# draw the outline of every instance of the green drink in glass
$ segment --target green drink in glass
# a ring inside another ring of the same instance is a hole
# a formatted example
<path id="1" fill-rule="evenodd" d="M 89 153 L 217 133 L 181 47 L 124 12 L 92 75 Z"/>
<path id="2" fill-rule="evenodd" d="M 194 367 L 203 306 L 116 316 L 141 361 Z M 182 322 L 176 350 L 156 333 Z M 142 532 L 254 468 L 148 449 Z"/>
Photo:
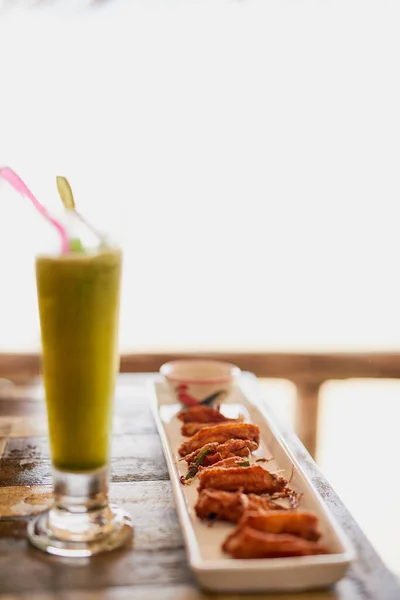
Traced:
<path id="1" fill-rule="evenodd" d="M 113 398 L 118 357 L 117 347 L 121 264 L 121 252 L 107 249 L 93 254 L 73 252 L 57 257 L 38 257 L 36 261 L 36 271 L 39 309 L 42 337 L 43 366 L 53 466 L 64 471 L 85 471 L 105 466 L 108 460 Z"/>
<path id="2" fill-rule="evenodd" d="M 82 557 L 118 547 L 130 539 L 132 532 L 131 518 L 122 510 L 108 504 L 108 470 L 115 380 L 118 368 L 118 330 L 122 257 L 121 251 L 102 240 L 90 229 L 92 245 L 83 244 L 80 239 L 71 239 L 70 251 L 54 255 L 39 255 L 36 260 L 36 275 L 42 342 L 43 368 L 53 469 L 55 503 L 51 509 L 43 513 L 30 523 L 28 530 L 29 539 L 36 546 L 50 553 L 62 556 Z M 72 223 L 85 232 L 88 226 L 74 210 L 69 216 Z"/>

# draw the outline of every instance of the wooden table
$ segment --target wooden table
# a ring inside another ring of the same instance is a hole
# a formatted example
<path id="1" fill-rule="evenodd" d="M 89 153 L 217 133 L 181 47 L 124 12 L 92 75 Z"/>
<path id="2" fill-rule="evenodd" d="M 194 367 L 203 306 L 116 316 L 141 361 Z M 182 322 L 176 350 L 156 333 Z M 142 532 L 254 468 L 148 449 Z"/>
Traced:
<path id="1" fill-rule="evenodd" d="M 51 473 L 43 392 L 40 381 L 28 388 L 12 387 L 6 384 L 0 385 L 0 598 L 21 598 L 26 594 L 30 599 L 93 600 L 198 600 L 208 598 L 229 599 L 240 598 L 234 595 L 215 595 L 202 592 L 196 584 L 187 566 L 182 538 L 176 514 L 168 475 L 146 392 L 146 383 L 151 375 L 120 375 L 117 388 L 111 469 L 112 475 L 111 498 L 124 505 L 132 515 L 135 527 L 134 546 L 90 559 L 69 560 L 52 557 L 30 547 L 26 539 L 26 526 L 31 516 L 46 508 L 51 503 Z M 280 427 L 288 444 L 353 542 L 359 558 L 344 579 L 333 589 L 301 594 L 270 594 L 267 598 L 309 600 L 400 600 L 400 588 L 393 575 L 388 571 L 338 497 L 323 477 L 295 435 Z M 260 598 L 264 595 L 248 595 L 241 598 Z"/>

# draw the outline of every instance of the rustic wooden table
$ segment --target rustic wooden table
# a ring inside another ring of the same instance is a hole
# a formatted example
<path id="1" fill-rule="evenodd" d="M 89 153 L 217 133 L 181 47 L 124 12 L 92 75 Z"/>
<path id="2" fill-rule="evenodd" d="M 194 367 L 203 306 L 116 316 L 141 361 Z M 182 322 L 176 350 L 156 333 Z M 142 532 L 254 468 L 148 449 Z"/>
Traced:
<path id="1" fill-rule="evenodd" d="M 0 598 L 14 599 L 29 596 L 30 600 L 42 599 L 85 600 L 199 600 L 207 598 L 232 599 L 240 596 L 204 593 L 198 588 L 187 566 L 182 538 L 176 515 L 169 479 L 160 444 L 149 406 L 146 384 L 151 375 L 120 375 L 117 388 L 111 470 L 112 475 L 111 498 L 124 505 L 132 515 L 135 527 L 134 541 L 132 547 L 88 559 L 71 560 L 52 557 L 30 547 L 26 539 L 26 526 L 31 517 L 47 507 L 51 501 L 51 469 L 48 445 L 43 389 L 40 382 L 28 387 L 13 387 L 4 382 L 0 388 Z M 388 571 L 338 497 L 322 476 L 296 436 L 280 427 L 290 448 L 297 457 L 354 544 L 358 557 L 345 579 L 330 590 L 299 594 L 271 594 L 267 597 L 279 600 L 295 598 L 299 600 L 400 600 L 400 588 L 394 576 Z M 264 595 L 248 595 L 241 598 L 260 598 Z"/>

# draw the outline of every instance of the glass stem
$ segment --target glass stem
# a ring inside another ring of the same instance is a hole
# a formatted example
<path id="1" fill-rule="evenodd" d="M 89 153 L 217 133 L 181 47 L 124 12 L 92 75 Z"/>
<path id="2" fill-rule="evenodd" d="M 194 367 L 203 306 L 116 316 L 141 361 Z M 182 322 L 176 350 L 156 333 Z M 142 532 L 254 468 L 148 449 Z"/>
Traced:
<path id="1" fill-rule="evenodd" d="M 108 505 L 108 468 L 104 467 L 94 471 L 81 473 L 60 471 L 56 469 L 53 470 L 54 489 L 54 504 L 49 513 L 49 527 L 53 535 L 59 539 L 79 542 L 92 541 L 109 534 L 109 525 L 112 519 L 112 514 Z"/>

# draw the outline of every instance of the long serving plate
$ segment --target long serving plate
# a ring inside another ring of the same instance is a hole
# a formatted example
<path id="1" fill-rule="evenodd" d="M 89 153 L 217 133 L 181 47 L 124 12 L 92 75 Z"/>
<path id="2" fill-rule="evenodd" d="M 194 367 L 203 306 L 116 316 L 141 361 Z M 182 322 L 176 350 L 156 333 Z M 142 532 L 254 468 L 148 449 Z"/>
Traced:
<path id="1" fill-rule="evenodd" d="M 181 406 L 171 394 L 166 383 L 162 381 L 151 383 L 152 407 L 170 475 L 178 514 L 184 538 L 190 566 L 202 586 L 212 591 L 235 592 L 278 591 L 296 591 L 329 586 L 343 577 L 354 555 L 351 545 L 308 478 L 286 445 L 258 398 L 257 389 L 250 377 L 242 376 L 237 386 L 221 406 L 221 412 L 232 419 L 241 414 L 245 416 L 245 421 L 257 424 L 260 428 L 260 447 L 253 455 L 252 462 L 259 458 L 274 458 L 263 464 L 269 471 L 284 470 L 283 475 L 288 478 L 293 474 L 290 485 L 295 491 L 304 493 L 299 507 L 318 516 L 322 536 L 320 541 L 330 549 L 331 554 L 324 555 L 261 559 L 232 559 L 221 551 L 222 543 L 235 526 L 231 523 L 199 521 L 193 508 L 198 498 L 197 479 L 190 485 L 181 485 L 180 476 L 187 473 L 186 461 L 179 461 L 178 447 L 186 439 L 180 434 L 181 422 L 176 416 Z"/>

